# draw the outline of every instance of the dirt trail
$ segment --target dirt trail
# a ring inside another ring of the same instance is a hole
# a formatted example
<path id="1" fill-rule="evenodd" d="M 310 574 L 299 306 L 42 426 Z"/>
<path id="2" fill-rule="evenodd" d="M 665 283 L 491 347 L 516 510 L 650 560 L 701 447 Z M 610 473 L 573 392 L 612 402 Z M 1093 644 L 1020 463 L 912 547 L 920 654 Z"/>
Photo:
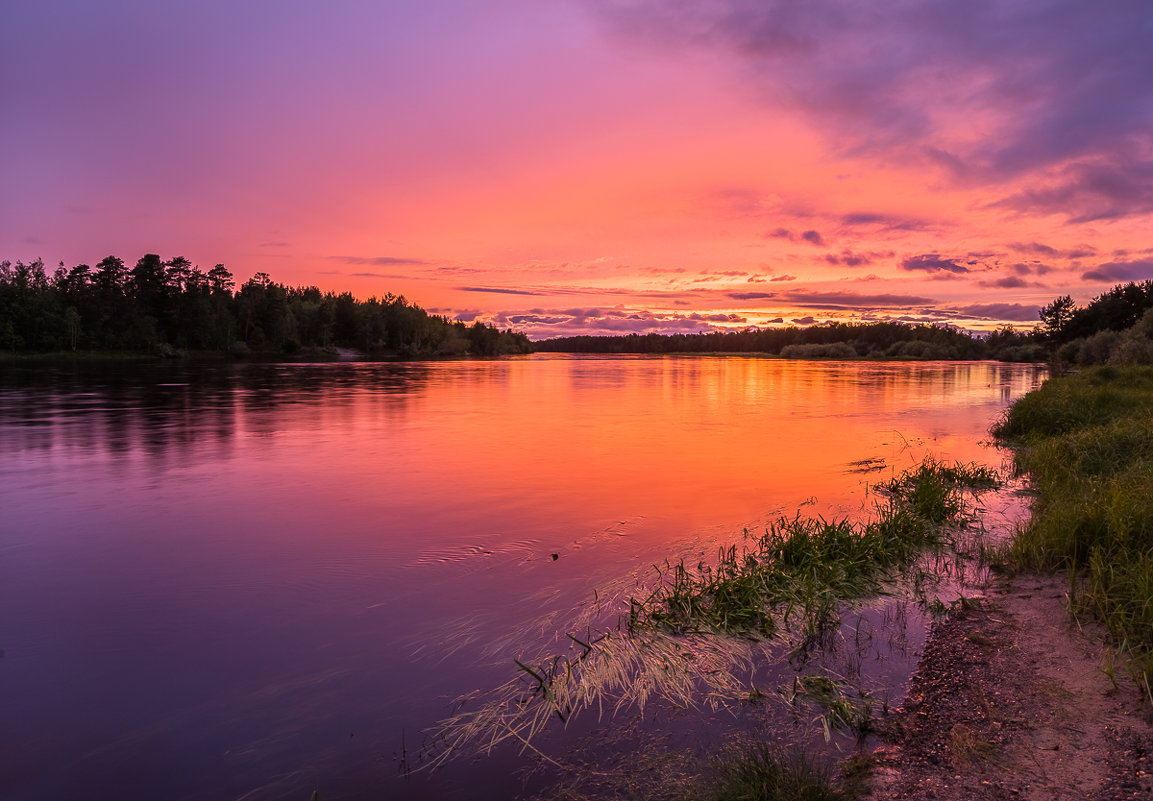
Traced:
<path id="1" fill-rule="evenodd" d="M 1107 657 L 1101 634 L 1089 626 L 1079 630 L 1065 609 L 1067 581 L 1064 577 L 1026 576 L 995 582 L 978 605 L 954 613 L 934 627 L 905 705 L 883 721 L 882 746 L 875 752 L 867 769 L 874 799 L 934 799 L 938 801 L 981 799 L 1030 799 L 1034 801 L 1061 799 L 1153 799 L 1153 732 L 1146 704 L 1121 663 L 1116 666 L 1116 687 L 1107 674 Z"/>

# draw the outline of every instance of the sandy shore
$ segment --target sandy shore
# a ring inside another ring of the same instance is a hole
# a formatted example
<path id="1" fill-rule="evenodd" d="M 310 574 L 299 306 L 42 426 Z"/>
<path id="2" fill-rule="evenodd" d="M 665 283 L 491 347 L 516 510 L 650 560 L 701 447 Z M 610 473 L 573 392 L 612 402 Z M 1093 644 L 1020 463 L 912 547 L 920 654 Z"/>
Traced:
<path id="1" fill-rule="evenodd" d="M 1067 578 L 1063 576 L 1020 576 L 1012 580 L 996 579 L 978 605 L 952 613 L 935 625 L 905 704 L 882 721 L 882 742 L 866 768 L 874 799 L 932 799 L 943 801 L 979 799 L 1153 799 L 1153 734 L 1148 707 L 1120 661 L 1110 680 L 1108 655 L 1100 632 L 1090 625 L 1074 623 L 1066 609 Z"/>

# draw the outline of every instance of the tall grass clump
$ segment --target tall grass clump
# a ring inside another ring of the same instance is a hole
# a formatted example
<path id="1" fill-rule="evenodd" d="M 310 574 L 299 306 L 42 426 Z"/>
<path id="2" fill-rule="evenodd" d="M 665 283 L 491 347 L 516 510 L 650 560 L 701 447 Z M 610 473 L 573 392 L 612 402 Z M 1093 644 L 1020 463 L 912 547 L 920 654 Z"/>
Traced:
<path id="1" fill-rule="evenodd" d="M 1078 584 L 1079 605 L 1099 618 L 1120 649 L 1132 655 L 1135 674 L 1146 687 L 1153 677 L 1153 369 L 1146 367 L 1109 367 L 1049 380 L 1041 389 L 1024 397 L 1011 407 L 993 432 L 1017 444 L 1016 468 L 1030 475 L 1037 494 L 1031 522 L 1014 541 L 1010 557 L 1022 569 L 1067 570 Z"/>
<path id="2" fill-rule="evenodd" d="M 839 603 L 882 593 L 925 549 L 940 545 L 950 523 L 961 523 L 966 510 L 965 491 L 991 489 L 999 483 L 995 472 L 984 466 L 940 463 L 928 458 L 917 467 L 875 487 L 888 498 L 872 519 L 861 523 L 812 517 L 782 518 L 739 550 L 736 545 L 721 551 L 715 565 L 702 562 L 692 569 L 681 563 L 658 569 L 660 580 L 646 599 L 630 601 L 629 629 L 660 625 L 677 632 L 715 631 L 746 636 L 769 636 L 794 622 L 811 635 L 835 618 Z"/>
<path id="3" fill-rule="evenodd" d="M 828 773 L 812 763 L 803 753 L 788 753 L 764 744 L 759 744 L 716 762 L 714 783 L 694 794 L 694 801 L 842 801 L 849 797 L 834 785 Z"/>

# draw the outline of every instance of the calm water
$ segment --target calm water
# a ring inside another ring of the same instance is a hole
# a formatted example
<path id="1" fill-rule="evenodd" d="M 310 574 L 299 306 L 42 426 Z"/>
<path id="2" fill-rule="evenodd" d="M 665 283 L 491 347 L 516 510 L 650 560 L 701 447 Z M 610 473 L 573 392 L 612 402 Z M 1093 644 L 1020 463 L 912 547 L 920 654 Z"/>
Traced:
<path id="1" fill-rule="evenodd" d="M 595 593 L 621 587 L 666 557 L 709 553 L 738 533 L 803 505 L 822 514 L 857 515 L 866 503 L 865 482 L 911 465 L 924 454 L 1000 465 L 1004 455 L 980 443 L 1001 409 L 1044 378 L 1035 367 L 987 363 L 835 364 L 728 358 L 576 358 L 536 356 L 501 361 L 300 365 L 5 366 L 0 376 L 0 792 L 4 799 L 305 799 L 319 786 L 322 798 L 513 798 L 523 787 L 515 750 L 404 778 L 397 767 L 419 763 L 423 731 L 449 711 L 451 698 L 511 679 L 514 659 L 562 633 Z M 604 738 L 590 721 L 549 747 L 573 749 L 579 736 Z M 861 474 L 851 463 L 883 459 L 887 472 Z"/>

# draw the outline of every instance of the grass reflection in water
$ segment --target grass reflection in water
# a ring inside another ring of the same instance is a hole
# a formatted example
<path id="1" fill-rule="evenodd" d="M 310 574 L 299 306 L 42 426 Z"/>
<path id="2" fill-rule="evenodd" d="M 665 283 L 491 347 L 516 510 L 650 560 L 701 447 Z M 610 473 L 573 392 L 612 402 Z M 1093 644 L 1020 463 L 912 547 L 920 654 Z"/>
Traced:
<path id="1" fill-rule="evenodd" d="M 682 708 L 719 708 L 756 700 L 766 694 L 745 679 L 763 659 L 803 665 L 805 653 L 823 648 L 825 638 L 839 626 L 845 604 L 904 593 L 939 609 L 944 605 L 927 594 L 936 576 L 950 571 L 923 565 L 923 556 L 971 551 L 967 533 L 973 520 L 973 494 L 998 487 L 996 472 L 984 466 L 940 463 L 928 458 L 917 467 L 873 487 L 878 500 L 872 518 L 859 522 L 800 516 L 778 519 L 761 537 L 745 532 L 744 542 L 721 549 L 714 563 L 667 562 L 656 567 L 656 580 L 638 597 L 631 597 L 616 627 L 567 635 L 568 651 L 515 660 L 518 672 L 500 687 L 458 699 L 458 713 L 444 720 L 431 732 L 434 751 L 426 765 L 435 766 L 457 755 L 489 752 L 502 743 L 517 743 L 558 767 L 564 767 L 538 750 L 533 741 L 553 722 L 563 725 L 580 713 L 594 710 L 602 718 L 630 708 L 642 711 L 655 698 Z M 839 677 L 798 675 L 792 684 L 771 695 L 795 706 L 806 702 L 820 708 L 815 720 L 829 737 L 832 728 L 866 732 L 873 707 L 871 698 Z"/>

